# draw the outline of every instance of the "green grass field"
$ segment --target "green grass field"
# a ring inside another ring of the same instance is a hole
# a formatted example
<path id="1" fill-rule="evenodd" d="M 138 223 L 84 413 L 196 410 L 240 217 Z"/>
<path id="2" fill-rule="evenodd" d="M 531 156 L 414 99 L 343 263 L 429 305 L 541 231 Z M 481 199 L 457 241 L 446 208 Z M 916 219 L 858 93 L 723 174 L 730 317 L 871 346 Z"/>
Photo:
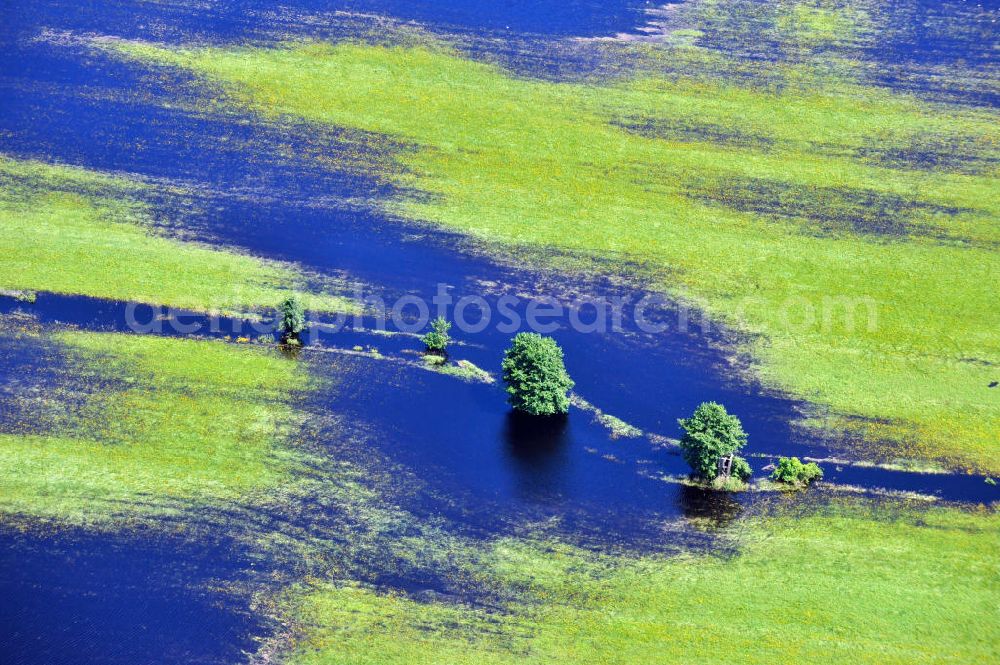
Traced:
<path id="1" fill-rule="evenodd" d="M 521 589 L 518 601 L 493 612 L 446 602 L 422 602 L 349 584 L 321 583 L 300 586 L 286 597 L 285 606 L 304 635 L 288 661 L 304 665 L 363 663 L 391 664 L 478 663 L 802 663 L 991 663 L 1000 655 L 996 638 L 1000 524 L 995 513 L 973 514 L 951 510 L 873 511 L 848 504 L 824 509 L 806 516 L 785 513 L 753 523 L 741 537 L 742 553 L 733 557 L 694 554 L 677 557 L 601 557 L 554 545 L 502 540 L 492 547 L 490 568 L 481 574 L 493 577 L 501 587 Z"/>
<path id="2" fill-rule="evenodd" d="M 214 342 L 132 335 L 65 331 L 46 339 L 67 362 L 71 372 L 65 380 L 47 388 L 44 400 L 31 411 L 48 426 L 48 431 L 0 433 L 4 453 L 0 458 L 0 512 L 77 524 L 113 524 L 124 518 L 146 518 L 176 512 L 186 506 L 216 505 L 222 502 L 248 502 L 285 484 L 307 457 L 290 444 L 301 418 L 290 406 L 291 395 L 309 384 L 305 369 L 272 350 Z"/>
<path id="3" fill-rule="evenodd" d="M 434 565 L 442 573 L 455 569 L 452 559 L 471 560 L 475 548 L 443 530 L 437 520 L 419 519 L 386 497 L 415 480 L 375 455 L 366 440 L 349 434 L 365 422 L 344 422 L 342 413 L 306 409 L 307 401 L 326 391 L 336 391 L 341 374 L 367 370 L 367 363 L 383 360 L 324 354 L 316 361 L 288 356 L 276 346 L 40 327 L 29 318 L 4 319 L 0 331 L 11 342 L 9 353 L 41 362 L 15 391 L 0 393 L 6 416 L 0 438 L 0 521 L 16 520 L 26 526 L 83 527 L 100 531 L 129 531 L 137 526 L 198 536 L 207 527 L 265 555 L 283 572 L 315 570 L 323 576 Z M 483 380 L 474 370 L 460 368 L 452 373 L 455 381 Z"/>
<path id="4" fill-rule="evenodd" d="M 304 414 L 296 411 L 296 395 L 316 387 L 302 365 L 265 348 L 213 342 L 69 331 L 44 337 L 65 360 L 73 378 L 51 388 L 34 412 L 51 423 L 52 432 L 2 435 L 0 512 L 95 528 L 120 528 L 134 521 L 163 520 L 177 528 L 214 506 L 227 514 L 239 505 L 295 514 L 305 506 L 281 498 L 298 495 L 348 511 L 352 519 L 334 532 L 301 522 L 299 529 L 254 530 L 252 543 L 311 573 L 277 594 L 270 583 L 259 590 L 261 611 L 295 630 L 284 655 L 290 663 L 472 663 L 799 662 L 806 652 L 812 662 L 918 662 L 989 663 L 997 658 L 1000 523 L 994 510 L 967 511 L 843 500 L 777 507 L 773 515 L 746 517 L 719 534 L 725 549 L 676 555 L 597 554 L 531 533 L 481 540 L 453 535 L 407 513 L 380 494 L 380 482 L 336 457 L 319 464 L 313 449 L 297 443 Z M 456 588 L 482 589 L 499 599 L 484 606 L 380 592 L 352 581 L 354 568 L 395 566 L 426 567 L 451 579 Z"/>
<path id="5" fill-rule="evenodd" d="M 229 314 L 242 314 L 275 305 L 297 290 L 310 309 L 321 311 L 356 311 L 356 307 L 348 298 L 309 291 L 307 277 L 292 266 L 264 260 L 228 250 L 166 236 L 154 229 L 147 209 L 134 197 L 141 185 L 82 169 L 9 159 L 0 155 L 0 282 L 1 289 L 26 291 L 45 291 L 130 301 Z"/>
<path id="6" fill-rule="evenodd" d="M 286 116 L 377 132 L 416 149 L 400 152 L 398 183 L 432 195 L 392 200 L 385 205 L 406 217 L 460 230 L 505 254 L 525 246 L 640 265 L 636 277 L 702 308 L 718 320 L 758 336 L 752 348 L 766 382 L 820 406 L 807 424 L 861 431 L 868 439 L 870 457 L 917 457 L 943 460 L 954 466 L 998 473 L 994 434 L 1000 430 L 1000 407 L 987 387 L 1000 360 L 1000 307 L 994 291 L 1000 272 L 995 128 L 1000 117 L 994 111 L 933 102 L 880 89 L 806 63 L 773 65 L 782 86 L 742 86 L 717 75 L 730 64 L 720 56 L 685 47 L 685 62 L 703 62 L 685 75 L 659 75 L 652 64 L 627 77 L 595 83 L 554 83 L 522 78 L 491 64 L 473 61 L 436 41 L 424 45 L 390 46 L 361 43 L 292 43 L 279 48 L 172 48 L 120 42 L 105 47 L 151 63 L 186 68 L 227 89 L 228 101 L 277 118 Z M 962 146 L 977 169 L 925 168 L 904 156 L 924 145 Z M 829 32 L 829 21 L 819 16 L 793 18 L 789 30 Z M 712 136 L 718 128 L 747 139 L 743 144 Z"/>

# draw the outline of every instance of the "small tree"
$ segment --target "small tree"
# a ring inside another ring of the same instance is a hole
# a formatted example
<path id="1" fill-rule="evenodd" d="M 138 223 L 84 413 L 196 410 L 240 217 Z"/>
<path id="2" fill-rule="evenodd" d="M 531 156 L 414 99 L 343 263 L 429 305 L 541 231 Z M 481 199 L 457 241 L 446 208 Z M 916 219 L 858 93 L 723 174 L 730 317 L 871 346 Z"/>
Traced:
<path id="1" fill-rule="evenodd" d="M 450 341 L 449 332 L 452 324 L 442 317 L 438 317 L 431 322 L 431 331 L 423 336 L 422 340 L 425 345 L 428 352 L 443 355 Z"/>
<path id="2" fill-rule="evenodd" d="M 719 475 L 720 459 L 732 457 L 728 466 L 730 474 L 745 480 L 749 479 L 751 472 L 749 465 L 745 460 L 734 455 L 746 445 L 748 436 L 743 429 L 740 420 L 727 412 L 724 406 L 714 402 L 706 402 L 699 405 L 692 416 L 678 421 L 685 433 L 680 442 L 684 457 L 696 475 L 705 480 L 713 480 Z"/>
<path id="3" fill-rule="evenodd" d="M 797 457 L 786 458 L 782 457 L 779 461 L 771 476 L 772 479 L 776 481 L 800 486 L 808 484 L 823 477 L 823 473 L 821 469 L 817 464 L 812 462 L 803 464 Z"/>
<path id="4" fill-rule="evenodd" d="M 565 369 L 562 350 L 553 339 L 533 333 L 520 333 L 513 340 L 511 347 L 506 351 L 502 365 L 503 378 L 507 385 L 508 401 L 514 409 L 533 415 L 544 415 L 565 414 L 569 407 L 568 391 L 575 385 Z"/>
<path id="5" fill-rule="evenodd" d="M 300 335 L 305 328 L 306 324 L 305 311 L 301 303 L 294 295 L 281 302 L 278 308 L 278 330 L 284 343 L 297 345 L 301 344 Z"/>

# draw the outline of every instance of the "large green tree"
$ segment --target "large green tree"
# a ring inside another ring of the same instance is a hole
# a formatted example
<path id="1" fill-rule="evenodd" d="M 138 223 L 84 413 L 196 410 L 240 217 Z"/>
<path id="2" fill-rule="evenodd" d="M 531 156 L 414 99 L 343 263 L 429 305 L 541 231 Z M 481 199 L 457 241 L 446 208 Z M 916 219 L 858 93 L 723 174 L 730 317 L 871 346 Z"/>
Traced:
<path id="1" fill-rule="evenodd" d="M 506 352 L 502 365 L 503 378 L 507 385 L 508 401 L 514 409 L 533 415 L 551 415 L 567 413 L 569 406 L 568 392 L 574 385 L 565 368 L 562 350 L 553 339 L 534 333 L 520 333 L 515 337 L 511 346 Z"/>
<path id="2" fill-rule="evenodd" d="M 678 420 L 685 433 L 680 442 L 684 458 L 699 477 L 710 481 L 717 477 L 720 458 L 734 454 L 733 474 L 745 481 L 750 476 L 750 468 L 742 458 L 735 458 L 735 454 L 746 445 L 748 437 L 739 419 L 734 415 L 728 413 L 724 406 L 715 402 L 706 402 L 699 405 L 691 417 Z"/>

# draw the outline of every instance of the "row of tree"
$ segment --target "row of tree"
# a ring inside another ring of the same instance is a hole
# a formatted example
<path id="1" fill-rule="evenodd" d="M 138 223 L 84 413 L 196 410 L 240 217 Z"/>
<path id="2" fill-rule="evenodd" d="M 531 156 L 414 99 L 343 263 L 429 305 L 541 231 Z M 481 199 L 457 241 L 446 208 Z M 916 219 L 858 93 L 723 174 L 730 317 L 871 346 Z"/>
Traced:
<path id="1" fill-rule="evenodd" d="M 503 359 L 502 368 L 510 405 L 515 409 L 532 415 L 551 416 L 567 413 L 570 403 L 568 395 L 574 384 L 565 367 L 562 350 L 553 339 L 533 333 L 520 333 L 514 338 Z M 739 453 L 749 441 L 739 417 L 728 413 L 724 406 L 715 402 L 705 402 L 698 406 L 690 417 L 678 420 L 684 434 L 680 442 L 683 456 L 698 479 L 727 488 L 740 487 L 752 477 L 751 465 Z M 822 470 L 814 463 L 803 464 L 797 457 L 780 459 L 771 477 L 776 481 L 802 486 L 822 477 Z"/>
<path id="2" fill-rule="evenodd" d="M 502 376 L 506 386 L 509 404 L 518 411 L 535 416 L 559 416 L 567 413 L 570 405 L 569 394 L 574 384 L 565 367 L 563 351 L 553 338 L 526 332 L 515 336 L 502 361 Z M 727 486 L 733 482 L 741 485 L 752 477 L 751 465 L 739 453 L 747 443 L 748 437 L 738 417 L 728 413 L 724 406 L 715 402 L 705 402 L 698 406 L 690 417 L 677 420 L 684 432 L 680 442 L 683 456 L 695 475 L 703 481 Z M 822 477 L 822 470 L 814 463 L 803 464 L 797 457 L 780 459 L 771 477 L 776 481 L 802 486 Z M 284 344 L 299 344 L 299 335 L 305 326 L 305 312 L 297 300 L 290 298 L 279 306 L 278 328 Z M 430 331 L 421 338 L 429 354 L 445 355 L 451 340 L 450 335 L 451 323 L 439 317 L 430 323 Z"/>
<path id="3" fill-rule="evenodd" d="M 503 378 L 506 383 L 509 403 L 515 409 L 532 415 L 549 416 L 567 413 L 570 403 L 568 395 L 574 384 L 565 367 L 563 352 L 554 339 L 533 333 L 521 333 L 514 337 L 511 347 L 506 351 L 502 364 Z M 728 413 L 723 405 L 713 402 L 700 404 L 691 417 L 677 421 L 685 432 L 680 444 L 684 457 L 697 477 L 713 483 L 718 479 L 746 482 L 753 475 L 749 463 L 737 454 L 747 443 L 748 437 L 737 417 Z"/>

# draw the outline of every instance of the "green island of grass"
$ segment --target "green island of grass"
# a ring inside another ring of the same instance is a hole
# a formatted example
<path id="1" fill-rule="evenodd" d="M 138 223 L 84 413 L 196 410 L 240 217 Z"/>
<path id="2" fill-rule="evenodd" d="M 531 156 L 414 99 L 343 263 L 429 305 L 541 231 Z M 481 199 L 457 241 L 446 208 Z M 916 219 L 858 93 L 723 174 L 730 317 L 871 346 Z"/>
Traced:
<path id="1" fill-rule="evenodd" d="M 133 197 L 142 185 L 87 170 L 0 157 L 0 288 L 15 291 L 43 291 L 129 301 L 237 315 L 276 305 L 296 289 L 311 310 L 356 312 L 357 304 L 341 296 L 310 292 L 306 277 L 292 266 L 194 242 L 164 236 L 154 230 L 146 207 Z"/>
<path id="2" fill-rule="evenodd" d="M 34 414 L 49 425 L 46 431 L 0 433 L 0 512 L 75 524 L 113 525 L 124 519 L 142 519 L 176 513 L 186 507 L 246 501 L 282 485 L 307 458 L 288 443 L 302 417 L 289 406 L 290 396 L 305 383 L 304 369 L 269 348 L 139 335 L 61 331 L 47 337 L 73 372 L 60 384 L 49 386 L 42 402 L 31 407 Z"/>

